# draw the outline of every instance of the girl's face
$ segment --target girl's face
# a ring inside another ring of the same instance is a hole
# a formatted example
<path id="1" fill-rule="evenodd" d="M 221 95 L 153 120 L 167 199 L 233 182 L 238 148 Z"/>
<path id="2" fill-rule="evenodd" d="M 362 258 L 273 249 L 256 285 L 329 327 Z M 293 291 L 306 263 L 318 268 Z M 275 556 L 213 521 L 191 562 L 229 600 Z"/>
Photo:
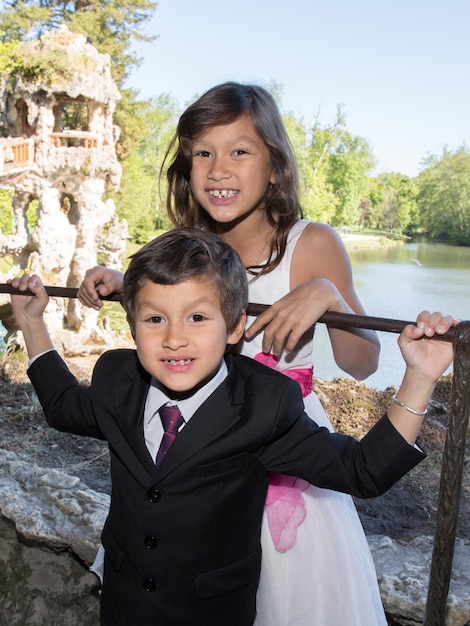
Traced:
<path id="1" fill-rule="evenodd" d="M 192 164 L 190 179 L 192 192 L 196 200 L 215 221 L 221 223 L 229 223 L 249 215 L 259 206 L 269 183 L 275 183 L 268 149 L 260 136 L 256 131 L 249 116 L 243 115 L 232 123 L 214 127 L 193 139 Z"/>

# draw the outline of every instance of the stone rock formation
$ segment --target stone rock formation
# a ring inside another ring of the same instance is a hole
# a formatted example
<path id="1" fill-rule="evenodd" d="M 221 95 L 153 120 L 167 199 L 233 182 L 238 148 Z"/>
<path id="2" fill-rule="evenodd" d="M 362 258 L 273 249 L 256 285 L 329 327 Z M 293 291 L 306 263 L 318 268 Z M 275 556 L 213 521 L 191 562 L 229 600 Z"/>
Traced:
<path id="1" fill-rule="evenodd" d="M 13 191 L 13 222 L 11 235 L 0 232 L 0 255 L 9 255 L 14 261 L 7 275 L 0 274 L 1 282 L 22 271 L 39 273 L 47 284 L 78 286 L 87 269 L 100 262 L 112 267 L 119 267 L 126 250 L 127 224 L 118 220 L 113 201 L 105 198 L 106 191 L 119 188 L 121 170 L 114 147 L 120 132 L 113 122 L 113 114 L 120 95 L 111 77 L 109 56 L 98 52 L 82 35 L 72 34 L 65 26 L 21 45 L 21 53 L 26 68 L 33 59 L 47 59 L 51 71 L 40 73 L 33 79 L 28 72 L 0 76 L 0 187 Z M 84 342 L 95 334 L 97 325 L 97 312 L 82 308 L 74 299 L 67 302 L 57 299 L 48 306 L 47 321 L 53 334 L 63 342 Z"/>
<path id="2" fill-rule="evenodd" d="M 4 617 L 8 623 L 26 623 L 30 626 L 59 623 L 63 626 L 93 626 L 98 623 L 98 578 L 88 571 L 100 543 L 100 534 L 109 508 L 109 496 L 92 490 L 77 478 L 59 470 L 35 466 L 21 459 L 13 452 L 0 449 L 0 576 Z M 396 541 L 384 536 L 373 535 L 368 538 L 378 577 L 383 603 L 387 614 L 393 617 L 396 624 L 411 625 L 422 624 L 426 601 L 433 537 L 418 537 L 411 542 Z M 470 623 L 470 543 L 457 540 L 455 551 L 453 574 L 449 593 L 446 626 L 464 626 Z"/>

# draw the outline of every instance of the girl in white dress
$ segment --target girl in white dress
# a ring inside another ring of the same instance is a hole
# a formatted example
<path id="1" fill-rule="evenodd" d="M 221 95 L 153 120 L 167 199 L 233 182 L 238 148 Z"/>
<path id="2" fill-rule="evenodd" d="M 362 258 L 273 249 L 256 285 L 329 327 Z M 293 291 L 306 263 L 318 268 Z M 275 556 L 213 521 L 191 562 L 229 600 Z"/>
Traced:
<path id="1" fill-rule="evenodd" d="M 293 478 L 284 476 L 280 487 L 273 486 L 274 476 L 271 480 L 262 528 L 263 555 L 261 576 L 257 599 L 258 617 L 255 623 L 259 626 L 305 626 L 320 625 L 330 626 L 386 624 L 372 558 L 356 509 L 350 496 L 316 487 L 297 479 L 297 491 L 291 488 Z M 261 334 L 243 344 L 242 352 L 298 380 L 302 388 L 307 414 L 319 424 L 331 428 L 330 423 L 316 395 L 312 391 L 312 336 L 309 332 L 295 350 L 276 359 L 263 353 L 261 347 Z M 278 301 L 290 289 L 291 261 L 299 238 L 309 222 L 305 220 L 298 220 L 291 229 L 282 261 L 273 272 L 260 276 L 249 285 L 249 299 L 251 303 L 266 304 Z"/>
<path id="2" fill-rule="evenodd" d="M 327 311 L 364 314 L 364 310 L 354 290 L 349 258 L 339 236 L 328 225 L 304 221 L 298 199 L 297 167 L 286 131 L 273 97 L 261 87 L 230 82 L 214 87 L 189 106 L 180 118 L 174 140 L 169 152 L 168 183 L 168 211 L 174 225 L 200 227 L 215 232 L 238 252 L 250 276 L 250 302 L 274 305 L 248 324 L 242 352 L 296 378 L 303 389 L 307 413 L 318 423 L 331 427 L 318 399 L 312 391 L 312 326 Z M 263 560 L 257 607 L 256 626 L 386 626 L 373 563 L 353 502 L 349 496 L 313 487 L 303 481 L 275 475 L 270 486 L 262 532 Z M 336 363 L 345 371 L 362 380 L 376 370 L 380 345 L 373 331 L 328 329 Z M 100 297 L 121 289 L 121 279 L 118 273 L 98 267 L 88 271 L 79 291 L 81 303 L 98 308 L 102 305 Z"/>

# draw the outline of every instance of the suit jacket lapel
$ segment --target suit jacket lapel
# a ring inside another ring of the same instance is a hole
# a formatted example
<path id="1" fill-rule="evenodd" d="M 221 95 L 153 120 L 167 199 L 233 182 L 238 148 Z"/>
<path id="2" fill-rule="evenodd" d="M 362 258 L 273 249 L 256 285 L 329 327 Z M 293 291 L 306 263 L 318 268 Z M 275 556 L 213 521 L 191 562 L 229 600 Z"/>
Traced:
<path id="1" fill-rule="evenodd" d="M 244 401 L 244 381 L 236 375 L 236 368 L 231 360 L 228 360 L 229 374 L 224 381 L 199 408 L 175 440 L 157 471 L 156 476 L 161 479 L 177 468 L 195 453 L 207 446 L 210 442 L 219 437 L 240 420 L 240 411 Z"/>
<path id="2" fill-rule="evenodd" d="M 150 377 L 138 363 L 136 357 L 137 368 L 134 363 L 130 366 L 125 374 L 128 384 L 116 386 L 113 401 L 117 424 L 117 428 L 121 431 L 122 437 L 113 439 L 113 446 L 118 454 L 122 454 L 129 469 L 143 485 L 148 485 L 154 473 L 155 467 L 145 443 L 143 429 L 143 421 L 145 402 L 150 382 Z"/>

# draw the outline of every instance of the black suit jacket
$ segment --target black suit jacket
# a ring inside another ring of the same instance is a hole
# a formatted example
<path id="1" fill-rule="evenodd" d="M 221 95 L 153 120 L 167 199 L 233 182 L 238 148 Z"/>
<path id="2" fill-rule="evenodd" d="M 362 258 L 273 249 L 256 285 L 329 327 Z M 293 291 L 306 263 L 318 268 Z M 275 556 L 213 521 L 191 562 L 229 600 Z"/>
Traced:
<path id="1" fill-rule="evenodd" d="M 148 452 L 143 437 L 143 414 L 150 378 L 140 365 L 133 349 L 106 352 L 97 362 L 90 387 L 80 386 L 56 352 L 47 353 L 34 362 L 28 372 L 50 425 L 64 431 L 108 440 L 111 456 L 112 492 L 110 511 L 101 537 L 106 553 L 102 605 L 102 623 L 111 626 L 247 626 L 253 622 L 261 556 L 260 527 L 270 471 L 299 476 L 319 486 L 344 491 L 362 498 L 381 494 L 425 456 L 404 441 L 385 415 L 361 442 L 319 427 L 304 414 L 300 390 L 296 382 L 243 356 L 227 356 L 229 376 L 202 405 L 181 432 L 157 470 Z"/>

